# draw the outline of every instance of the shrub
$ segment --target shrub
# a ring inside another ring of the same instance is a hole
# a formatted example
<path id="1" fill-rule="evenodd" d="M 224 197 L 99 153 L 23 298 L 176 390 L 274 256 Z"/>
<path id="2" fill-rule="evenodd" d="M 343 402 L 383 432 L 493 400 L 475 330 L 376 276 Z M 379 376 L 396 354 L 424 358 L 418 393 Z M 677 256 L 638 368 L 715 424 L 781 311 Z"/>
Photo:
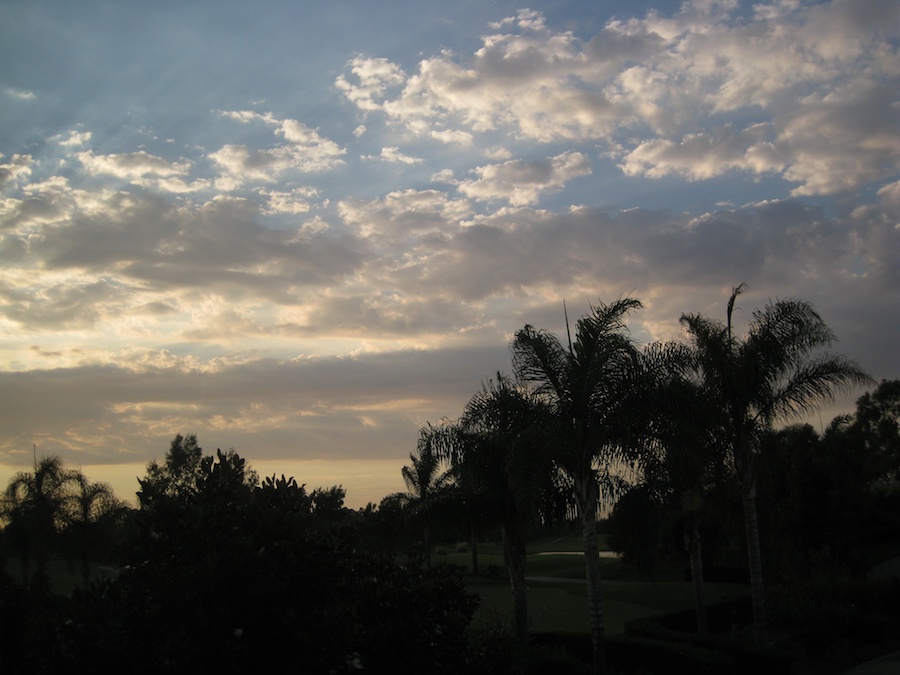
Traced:
<path id="1" fill-rule="evenodd" d="M 695 675 L 728 675 L 735 672 L 735 659 L 721 652 L 695 647 L 689 644 L 644 638 L 620 637 L 622 638 L 607 638 L 606 643 L 607 663 L 611 671 L 630 672 L 668 673 L 683 672 Z"/>

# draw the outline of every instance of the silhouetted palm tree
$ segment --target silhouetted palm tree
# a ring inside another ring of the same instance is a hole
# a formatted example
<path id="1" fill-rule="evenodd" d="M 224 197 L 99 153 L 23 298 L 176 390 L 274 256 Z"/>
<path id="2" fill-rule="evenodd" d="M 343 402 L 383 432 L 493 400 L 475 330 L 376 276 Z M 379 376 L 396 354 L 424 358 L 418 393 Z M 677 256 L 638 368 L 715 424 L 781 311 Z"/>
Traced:
<path id="1" fill-rule="evenodd" d="M 438 449 L 439 454 L 467 478 L 485 517 L 490 521 L 499 523 L 502 531 L 504 556 L 510 580 L 513 603 L 515 631 L 522 648 L 526 647 L 528 619 L 525 574 L 525 530 L 532 520 L 540 490 L 551 474 L 552 457 L 546 450 L 545 433 L 548 412 L 541 401 L 498 373 L 496 381 L 490 381 L 469 401 L 459 422 L 445 427 L 448 431 Z"/>
<path id="2" fill-rule="evenodd" d="M 412 512 L 422 518 L 426 566 L 431 567 L 431 512 L 436 495 L 450 483 L 450 476 L 448 472 L 442 471 L 441 462 L 433 448 L 434 439 L 438 429 L 430 425 L 420 430 L 416 454 L 410 454 L 411 464 L 403 467 L 401 472 L 409 493 L 409 502 Z"/>
<path id="3" fill-rule="evenodd" d="M 512 346 L 514 367 L 520 381 L 532 383 L 553 409 L 557 422 L 559 452 L 555 454 L 556 461 L 571 477 L 582 520 L 591 633 L 594 653 L 594 672 L 606 672 L 603 617 L 596 521 L 601 494 L 600 480 L 623 454 L 623 437 L 636 411 L 628 406 L 638 353 L 623 321 L 628 313 L 641 307 L 639 300 L 624 298 L 607 305 L 602 303 L 577 321 L 574 342 L 569 335 L 568 345 L 564 347 L 556 336 L 528 325 L 516 333 Z"/>
<path id="4" fill-rule="evenodd" d="M 710 412 L 712 407 L 704 397 L 704 389 L 696 380 L 688 376 L 693 361 L 690 349 L 678 343 L 648 345 L 642 352 L 642 362 L 647 375 L 643 409 L 647 417 L 646 440 L 640 459 L 642 465 L 644 486 L 648 493 L 656 496 L 681 515 L 694 590 L 698 633 L 708 633 L 708 627 L 705 604 L 700 517 L 706 492 L 721 475 L 721 467 L 724 457 L 711 430 Z"/>
<path id="5" fill-rule="evenodd" d="M 59 457 L 42 457 L 36 462 L 34 472 L 19 472 L 12 477 L 6 489 L 6 514 L 15 533 L 14 539 L 20 551 L 23 574 L 23 581 L 27 582 L 32 556 L 36 564 L 38 574 L 44 575 L 51 544 L 63 515 L 66 485 L 74 479 L 74 474 L 65 470 Z"/>
<path id="6" fill-rule="evenodd" d="M 755 637 L 759 643 L 767 640 L 763 577 L 756 504 L 756 486 L 753 462 L 760 432 L 770 428 L 776 420 L 807 414 L 821 403 L 832 399 L 835 391 L 872 381 L 857 365 L 840 355 L 820 351 L 833 343 L 835 336 L 810 304 L 801 300 L 779 300 L 754 311 L 744 337 L 734 335 L 732 320 L 735 300 L 745 288 L 742 284 L 733 290 L 728 302 L 725 325 L 699 314 L 685 314 L 681 318 L 696 352 L 696 368 L 709 400 L 713 401 L 718 420 L 714 428 L 721 444 L 730 452 L 741 490 L 748 549 Z"/>
<path id="7" fill-rule="evenodd" d="M 117 499 L 110 484 L 102 482 L 91 482 L 80 472 L 73 472 L 71 481 L 76 489 L 65 498 L 64 510 L 67 527 L 75 536 L 82 569 L 83 588 L 87 588 L 90 577 L 90 562 L 98 529 L 104 520 L 108 520 L 124 508 L 124 504 Z"/>

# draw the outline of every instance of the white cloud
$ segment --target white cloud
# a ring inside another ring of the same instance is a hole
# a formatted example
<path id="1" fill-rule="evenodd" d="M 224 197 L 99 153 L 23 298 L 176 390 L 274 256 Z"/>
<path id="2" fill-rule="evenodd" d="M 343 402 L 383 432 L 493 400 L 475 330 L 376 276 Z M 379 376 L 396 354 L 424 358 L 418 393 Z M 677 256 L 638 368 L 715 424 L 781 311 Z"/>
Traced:
<path id="1" fill-rule="evenodd" d="M 436 190 L 418 190 L 409 189 L 389 193 L 384 198 L 371 200 L 346 200 L 339 203 L 338 210 L 344 222 L 355 227 L 364 236 L 377 240 L 386 238 L 386 244 L 400 257 L 405 251 L 396 247 L 395 239 L 417 234 L 426 236 L 432 233 L 446 233 L 459 229 L 461 221 L 472 215 L 471 205 L 465 200 L 452 200 L 443 192 Z"/>
<path id="2" fill-rule="evenodd" d="M 66 147 L 70 147 L 83 146 L 91 140 L 93 134 L 89 131 L 85 132 L 79 132 L 75 130 L 71 130 L 68 137 L 59 141 L 59 145 Z"/>
<path id="3" fill-rule="evenodd" d="M 375 160 L 375 159 L 389 163 L 398 163 L 410 165 L 423 163 L 424 159 L 412 157 L 404 154 L 396 147 L 391 146 L 382 148 L 381 152 L 378 156 L 372 155 L 364 155 L 361 159 L 370 160 Z"/>
<path id="4" fill-rule="evenodd" d="M 143 178 L 139 178 L 132 181 L 137 185 L 153 188 L 162 192 L 174 194 L 187 194 L 205 191 L 209 190 L 213 185 L 211 181 L 204 179 L 199 179 L 189 182 L 177 177 L 166 177 L 153 179 Z"/>
<path id="5" fill-rule="evenodd" d="M 644 142 L 626 155 L 620 166 L 627 175 L 644 175 L 650 178 L 657 178 L 670 174 L 680 174 L 692 180 L 701 180 L 711 178 L 731 169 L 749 170 L 758 174 L 781 171 L 784 167 L 783 150 L 770 140 L 771 130 L 764 125 L 755 125 L 739 131 L 731 127 L 714 129 L 709 132 L 688 135 L 678 141 L 657 139 Z"/>
<path id="6" fill-rule="evenodd" d="M 640 19 L 612 20 L 588 41 L 548 26 L 541 13 L 527 10 L 489 26 L 495 31 L 483 38 L 481 47 L 466 57 L 447 52 L 420 60 L 417 71 L 409 75 L 387 60 L 356 57 L 337 83 L 348 99 L 368 114 L 378 111 L 413 134 L 466 140 L 489 130 L 539 142 L 592 141 L 617 149 L 628 175 L 658 176 L 675 173 L 700 181 L 736 169 L 752 175 L 779 175 L 796 184 L 795 195 L 832 194 L 851 190 L 868 180 L 890 178 L 900 164 L 896 92 L 900 86 L 900 59 L 891 41 L 900 27 L 900 4 L 886 0 L 811 3 L 783 2 L 757 7 L 751 17 L 739 17 L 737 2 L 700 0 L 685 4 L 673 17 L 650 12 Z"/>
<path id="7" fill-rule="evenodd" d="M 365 58 L 361 56 L 353 59 L 347 64 L 355 82 L 351 82 L 347 75 L 340 75 L 336 81 L 336 85 L 350 101 L 363 111 L 372 111 L 381 109 L 380 101 L 385 95 L 389 88 L 395 87 L 404 83 L 406 79 L 405 73 L 396 65 L 384 58 Z"/>
<path id="8" fill-rule="evenodd" d="M 461 181 L 458 186 L 459 191 L 470 197 L 481 200 L 492 200 L 503 199 L 516 206 L 527 205 L 537 202 L 541 194 L 562 189 L 568 181 L 591 173 L 591 163 L 587 156 L 579 152 L 569 152 L 541 161 L 510 160 L 501 164 L 491 164 L 479 167 L 472 171 L 478 176 L 475 180 Z"/>
<path id="9" fill-rule="evenodd" d="M 4 88 L 4 93 L 8 96 L 19 100 L 28 101 L 35 100 L 37 97 L 33 91 L 17 89 L 10 87 Z"/>
<path id="10" fill-rule="evenodd" d="M 318 190 L 310 187 L 300 187 L 288 192 L 262 189 L 256 191 L 267 200 L 267 205 L 263 212 L 265 214 L 298 214 L 307 213 L 312 207 L 310 200 L 318 197 Z"/>
<path id="11" fill-rule="evenodd" d="M 181 176 L 187 174 L 190 168 L 190 162 L 171 163 L 160 157 L 149 154 L 144 151 L 123 154 L 95 155 L 91 150 L 78 153 L 77 156 L 88 174 L 106 174 L 125 179 L 133 179 L 148 176 L 166 177 Z"/>
<path id="12" fill-rule="evenodd" d="M 489 159 L 497 161 L 504 161 L 512 158 L 512 152 L 506 148 L 502 147 L 496 146 L 484 150 L 484 156 Z"/>
<path id="13" fill-rule="evenodd" d="M 20 154 L 14 154 L 8 162 L 0 163 L 0 189 L 8 183 L 22 177 L 26 177 L 31 175 L 32 155 Z M 0 160 L 4 159 L 4 155 L 0 153 Z"/>
<path id="14" fill-rule="evenodd" d="M 471 133 L 457 129 L 455 130 L 445 129 L 447 130 L 434 130 L 430 132 L 431 137 L 443 143 L 464 146 L 468 146 L 472 145 L 474 139 Z"/>
<path id="15" fill-rule="evenodd" d="M 308 173 L 330 170 L 343 163 L 342 157 L 347 151 L 335 142 L 321 136 L 318 132 L 299 121 L 291 119 L 279 119 L 270 113 L 261 114 L 250 111 L 220 111 L 221 116 L 243 123 L 261 122 L 275 128 L 274 133 L 284 138 L 287 144 L 265 149 L 256 149 L 240 144 L 229 144 L 210 154 L 209 158 L 223 170 L 224 174 L 215 182 L 219 188 L 228 191 L 238 188 L 245 182 L 273 182 L 283 173 L 290 170 Z"/>

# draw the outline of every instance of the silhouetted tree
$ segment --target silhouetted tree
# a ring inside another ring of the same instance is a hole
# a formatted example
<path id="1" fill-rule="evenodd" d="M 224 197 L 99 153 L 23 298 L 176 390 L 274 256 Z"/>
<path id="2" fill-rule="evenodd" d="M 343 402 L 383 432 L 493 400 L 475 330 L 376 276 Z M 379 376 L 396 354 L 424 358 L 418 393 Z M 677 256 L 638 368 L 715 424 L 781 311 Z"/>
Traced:
<path id="1" fill-rule="evenodd" d="M 5 491 L 4 516 L 9 520 L 7 534 L 11 542 L 19 551 L 21 558 L 23 583 L 27 583 L 30 572 L 30 564 L 33 557 L 39 575 L 45 574 L 49 551 L 63 517 L 67 485 L 74 480 L 75 474 L 64 469 L 61 458 L 55 457 L 44 457 L 37 461 L 33 472 L 19 472 L 12 477 Z"/>
<path id="2" fill-rule="evenodd" d="M 526 529 L 532 522 L 540 490 L 549 479 L 552 468 L 552 456 L 547 446 L 545 431 L 550 418 L 549 409 L 535 396 L 513 384 L 499 372 L 496 381 L 490 381 L 470 399 L 458 423 L 444 426 L 445 434 L 434 439 L 437 453 L 449 461 L 459 475 L 466 476 L 470 489 L 480 505 L 482 513 L 490 522 L 497 522 L 501 526 L 504 556 L 511 585 L 516 635 L 522 649 L 527 645 L 528 618 L 525 573 L 526 552 L 525 547 Z"/>
<path id="3" fill-rule="evenodd" d="M 136 493 L 142 509 L 152 507 L 154 501 L 163 498 L 176 498 L 183 501 L 196 492 L 198 479 L 203 453 L 195 434 L 184 436 L 177 434 L 170 443 L 170 447 L 165 456 L 163 464 L 159 464 L 154 458 L 147 466 L 146 475 L 143 479 L 138 479 L 141 489 Z"/>
<path id="4" fill-rule="evenodd" d="M 102 482 L 91 482 L 80 472 L 74 472 L 71 481 L 74 488 L 64 499 L 63 516 L 66 526 L 66 533 L 74 538 L 81 566 L 82 580 L 85 588 L 89 583 L 91 557 L 99 545 L 112 539 L 115 519 L 127 508 L 124 503 L 117 499 L 113 490 L 109 484 Z"/>
<path id="5" fill-rule="evenodd" d="M 577 321 L 574 341 L 570 338 L 567 346 L 563 346 L 556 336 L 528 325 L 516 333 L 512 346 L 514 368 L 520 381 L 533 384 L 537 393 L 552 407 L 557 420 L 558 448 L 555 460 L 571 477 L 582 520 L 591 633 L 594 655 L 594 672 L 606 672 L 604 628 L 596 522 L 602 477 L 611 475 L 610 468 L 622 456 L 624 428 L 629 424 L 628 417 L 640 412 L 629 408 L 627 403 L 637 351 L 624 323 L 625 316 L 642 306 L 638 300 L 625 298 L 608 305 L 602 303 Z"/>
<path id="6" fill-rule="evenodd" d="M 766 641 L 765 599 L 756 502 L 757 495 L 753 461 L 760 433 L 776 421 L 810 411 L 822 402 L 831 399 L 835 390 L 870 381 L 867 375 L 854 363 L 841 356 L 819 351 L 833 343 L 834 335 L 811 305 L 803 300 L 780 300 L 755 310 L 744 337 L 735 335 L 732 323 L 734 303 L 744 288 L 744 284 L 734 289 L 728 301 L 725 324 L 698 314 L 685 314 L 681 318 L 696 353 L 697 371 L 709 398 L 714 404 L 718 419 L 714 427 L 722 446 L 730 452 L 741 489 L 748 549 L 755 637 L 758 642 Z"/>
<path id="7" fill-rule="evenodd" d="M 317 513 L 309 493 L 292 478 L 268 478 L 259 486 L 248 485 L 244 459 L 221 451 L 200 461 L 195 488 L 184 495 L 160 495 L 155 508 L 142 513 L 145 532 L 134 539 L 120 576 L 75 597 L 71 617 L 60 623 L 65 649 L 51 673 L 78 666 L 79 672 L 202 672 L 234 673 L 301 669 L 313 673 L 344 672 L 361 668 L 370 672 L 443 673 L 466 672 L 465 630 L 475 606 L 475 599 L 463 590 L 460 578 L 443 566 L 433 570 L 413 569 L 361 550 L 356 539 L 325 523 L 327 509 Z M 403 658 L 397 659 L 396 645 L 403 644 Z M 339 490 L 322 490 L 320 494 L 339 495 Z"/>
<path id="8" fill-rule="evenodd" d="M 426 567 L 431 567 L 431 523 L 433 502 L 438 494 L 451 483 L 450 473 L 441 469 L 441 461 L 434 451 L 433 444 L 436 431 L 430 425 L 420 429 L 416 454 L 410 453 L 411 464 L 403 467 L 401 471 L 409 493 L 408 508 L 410 513 L 422 520 L 423 542 Z"/>

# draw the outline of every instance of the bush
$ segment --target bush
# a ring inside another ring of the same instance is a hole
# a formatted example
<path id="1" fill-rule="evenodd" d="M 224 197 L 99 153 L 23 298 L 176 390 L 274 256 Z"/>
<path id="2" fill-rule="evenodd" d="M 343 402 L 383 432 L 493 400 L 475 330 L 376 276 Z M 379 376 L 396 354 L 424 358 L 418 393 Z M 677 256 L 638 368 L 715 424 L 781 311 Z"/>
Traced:
<path id="1" fill-rule="evenodd" d="M 697 629 L 696 612 L 694 608 L 659 614 L 627 622 L 625 628 L 626 635 L 639 636 L 654 634 L 660 629 L 689 634 L 695 633 Z M 749 595 L 707 605 L 707 618 L 710 632 L 714 634 L 733 632 L 737 627 L 748 625 L 752 622 L 752 610 Z"/>
<path id="2" fill-rule="evenodd" d="M 118 578 L 74 595 L 61 640 L 65 648 L 53 670 L 104 673 L 214 672 L 229 673 L 303 669 L 308 672 L 342 672 L 361 666 L 369 672 L 410 673 L 460 673 L 466 658 L 466 629 L 478 600 L 464 590 L 462 574 L 447 565 L 425 570 L 398 565 L 392 559 L 358 550 L 355 540 L 309 511 L 305 491 L 289 481 L 274 482 L 254 491 L 235 481 L 219 481 L 182 503 L 163 501 L 142 515 L 129 550 L 131 565 Z M 404 645 L 400 660 L 395 647 Z"/>
<path id="3" fill-rule="evenodd" d="M 591 668 L 588 664 L 571 654 L 563 648 L 536 645 L 529 648 L 526 659 L 527 665 L 525 671 L 526 675 L 556 675 L 563 673 L 570 675 L 587 675 L 591 674 Z"/>
<path id="4" fill-rule="evenodd" d="M 621 637 L 606 639 L 607 662 L 610 670 L 627 673 L 643 672 L 663 674 L 683 672 L 695 675 L 728 675 L 736 672 L 734 658 L 720 652 L 696 647 L 689 644 L 644 638 Z"/>

